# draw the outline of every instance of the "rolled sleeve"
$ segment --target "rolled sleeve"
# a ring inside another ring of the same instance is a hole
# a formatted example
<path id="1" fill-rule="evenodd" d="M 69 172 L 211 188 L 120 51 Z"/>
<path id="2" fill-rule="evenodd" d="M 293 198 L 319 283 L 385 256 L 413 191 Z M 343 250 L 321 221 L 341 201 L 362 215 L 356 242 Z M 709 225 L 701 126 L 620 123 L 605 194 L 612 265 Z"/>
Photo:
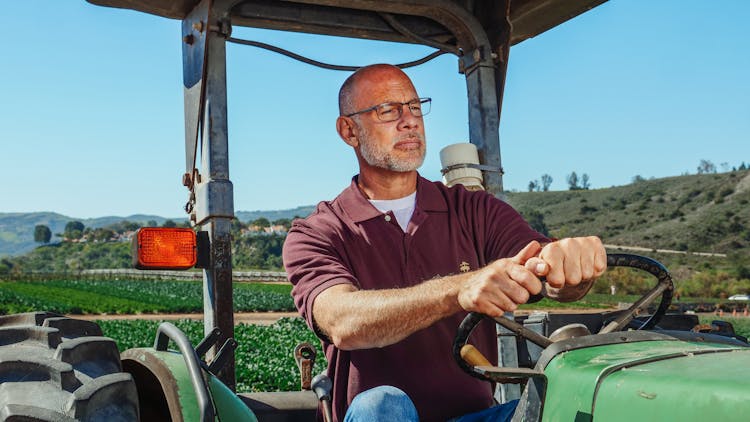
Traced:
<path id="1" fill-rule="evenodd" d="M 357 281 L 345 264 L 332 241 L 323 237 L 320 233 L 303 222 L 296 222 L 288 233 L 283 250 L 283 259 L 289 281 L 293 284 L 292 294 L 296 308 L 307 324 L 320 337 L 325 339 L 316 327 L 312 310 L 315 299 L 321 292 L 335 285 L 343 284 L 358 285 Z"/>

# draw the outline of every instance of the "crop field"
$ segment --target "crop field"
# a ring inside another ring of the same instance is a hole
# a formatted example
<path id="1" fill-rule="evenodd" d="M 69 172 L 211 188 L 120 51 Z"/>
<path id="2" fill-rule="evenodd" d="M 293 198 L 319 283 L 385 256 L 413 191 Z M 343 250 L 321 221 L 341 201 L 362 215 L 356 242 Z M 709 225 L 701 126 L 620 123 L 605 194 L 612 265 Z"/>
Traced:
<path id="1" fill-rule="evenodd" d="M 318 352 L 313 374 L 318 374 L 325 369 L 326 363 L 320 347 L 320 342 L 306 326 L 301 318 L 284 318 L 269 326 L 260 326 L 241 324 L 235 327 L 234 337 L 237 341 L 236 358 L 237 391 L 242 392 L 267 391 L 295 391 L 300 389 L 300 375 L 293 356 L 294 347 L 301 342 L 310 342 Z M 97 322 L 101 327 L 105 336 L 113 338 L 121 351 L 135 347 L 152 347 L 157 327 L 160 322 L 143 320 L 129 321 L 106 320 Z M 172 323 L 185 332 L 192 344 L 196 344 L 203 338 L 203 324 L 199 321 L 180 320 Z M 177 348 L 172 344 L 170 348 Z"/>
<path id="2" fill-rule="evenodd" d="M 180 281 L 122 280 L 110 279 L 106 280 L 42 280 L 0 281 L 0 314 L 8 314 L 38 310 L 45 310 L 68 314 L 130 314 L 153 313 L 180 313 L 203 312 L 202 281 Z M 233 298 L 235 312 L 291 312 L 296 311 L 291 297 L 291 284 L 234 283 Z M 534 304 L 524 305 L 522 309 L 577 308 L 606 308 L 616 306 L 618 302 L 633 301 L 637 296 L 613 296 L 601 294 L 590 294 L 582 301 L 563 304 L 546 299 Z"/>
<path id="3" fill-rule="evenodd" d="M 52 280 L 50 281 L 8 281 L 0 282 L 0 314 L 7 314 L 40 310 L 46 310 L 69 314 L 118 314 L 203 312 L 202 285 L 200 281 L 99 280 Z M 233 291 L 234 311 L 242 312 L 294 311 L 294 305 L 290 295 L 291 285 L 282 284 L 234 283 Z"/>
<path id="4" fill-rule="evenodd" d="M 0 281 L 0 315 L 38 310 L 45 310 L 68 314 L 138 314 L 161 313 L 195 313 L 203 310 L 201 281 L 129 280 L 108 279 L 104 280 L 26 280 Z M 290 294 L 292 285 L 286 284 L 234 283 L 233 298 L 235 312 L 294 312 L 295 308 Z M 632 303 L 641 296 L 637 295 L 590 293 L 578 302 L 563 303 L 543 298 L 540 302 L 522 305 L 521 310 L 546 309 L 600 309 L 615 308 L 622 303 Z M 683 303 L 693 302 L 705 304 L 712 309 L 717 303 L 729 304 L 718 299 L 702 298 L 683 298 Z"/>
<path id="5" fill-rule="evenodd" d="M 301 342 L 308 342 L 314 346 L 318 353 L 313 373 L 317 374 L 324 370 L 326 365 L 325 359 L 320 349 L 320 342 L 306 326 L 301 318 L 284 318 L 269 326 L 258 326 L 242 324 L 236 326 L 234 335 L 238 343 L 236 354 L 237 392 L 268 391 L 292 391 L 299 390 L 299 373 L 293 357 L 294 347 Z M 159 321 L 115 321 L 98 321 L 106 336 L 113 338 L 121 351 L 135 347 L 152 347 Z M 197 344 L 203 336 L 203 324 L 198 321 L 179 320 L 174 324 L 186 333 L 193 344 Z M 750 318 L 731 318 L 721 318 L 732 323 L 737 333 L 744 336 L 750 336 Z M 715 317 L 705 316 L 700 318 L 702 323 L 710 323 Z"/>

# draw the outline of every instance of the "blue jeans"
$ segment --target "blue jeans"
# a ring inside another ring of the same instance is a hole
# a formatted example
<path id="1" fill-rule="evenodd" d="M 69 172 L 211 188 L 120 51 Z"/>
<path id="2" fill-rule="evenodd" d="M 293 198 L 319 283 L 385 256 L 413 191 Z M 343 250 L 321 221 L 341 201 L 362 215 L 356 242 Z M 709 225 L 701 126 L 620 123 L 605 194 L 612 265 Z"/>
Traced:
<path id="1" fill-rule="evenodd" d="M 363 392 L 356 396 L 349 407 L 344 418 L 344 422 L 378 421 L 394 421 L 419 422 L 417 411 L 413 403 L 406 393 L 394 386 L 379 386 Z M 452 419 L 448 422 L 506 422 L 510 420 L 518 403 L 518 399 L 510 402 L 502 404 L 477 412 Z"/>

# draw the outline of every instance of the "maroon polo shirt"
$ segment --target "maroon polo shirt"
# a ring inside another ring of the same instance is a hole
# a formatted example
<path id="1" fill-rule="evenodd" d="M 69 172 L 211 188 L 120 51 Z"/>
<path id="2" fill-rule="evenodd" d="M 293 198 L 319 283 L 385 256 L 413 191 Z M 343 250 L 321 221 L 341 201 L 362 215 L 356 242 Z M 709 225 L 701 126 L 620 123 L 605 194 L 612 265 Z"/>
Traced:
<path id="1" fill-rule="evenodd" d="M 449 188 L 440 183 L 418 178 L 415 210 L 405 234 L 391 213 L 383 214 L 370 204 L 357 187 L 356 178 L 334 201 L 320 203 L 314 213 L 304 220 L 295 220 L 284 245 L 283 258 L 289 278 L 294 286 L 292 292 L 298 310 L 309 326 L 315 331 L 312 313 L 313 302 L 321 291 L 338 284 L 350 284 L 366 290 L 409 287 L 429 279 L 479 269 L 495 259 L 512 256 L 532 240 L 547 241 L 545 237 L 533 230 L 510 206 L 487 193 L 466 191 L 462 186 Z M 453 360 L 451 349 L 456 330 L 466 313 L 459 312 L 411 335 L 398 343 L 381 348 L 350 351 L 340 350 L 318 332 L 328 363 L 328 373 L 334 384 L 332 392 L 334 420 L 342 420 L 348 406 L 356 394 L 379 385 L 393 385 L 403 390 L 413 399 L 422 421 L 441 421 L 492 406 L 492 392 L 490 383 L 473 378 L 463 372 Z M 471 342 L 492 361 L 497 362 L 495 325 L 485 320 L 474 332 Z"/>

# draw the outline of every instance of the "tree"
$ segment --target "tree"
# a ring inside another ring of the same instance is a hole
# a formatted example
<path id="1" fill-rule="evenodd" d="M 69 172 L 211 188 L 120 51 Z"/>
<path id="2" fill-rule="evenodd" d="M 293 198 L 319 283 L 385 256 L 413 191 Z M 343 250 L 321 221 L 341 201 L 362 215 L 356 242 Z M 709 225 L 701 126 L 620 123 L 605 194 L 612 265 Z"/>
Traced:
<path id="1" fill-rule="evenodd" d="M 716 173 L 716 167 L 711 161 L 703 159 L 701 159 L 699 165 L 697 169 L 698 174 L 703 174 Z"/>
<path id="2" fill-rule="evenodd" d="M 115 237 L 115 233 L 112 229 L 106 228 L 98 228 L 93 230 L 90 236 L 93 241 L 98 242 L 106 242 Z"/>
<path id="3" fill-rule="evenodd" d="M 553 181 L 553 178 L 548 174 L 544 174 L 541 176 L 541 180 L 542 190 L 546 192 L 550 190 L 549 189 Z"/>
<path id="4" fill-rule="evenodd" d="M 584 173 L 582 176 L 581 181 L 581 189 L 586 190 L 588 190 L 590 187 L 589 178 L 588 174 Z"/>
<path id="5" fill-rule="evenodd" d="M 245 224 L 244 224 L 239 220 L 240 219 L 236 217 L 231 220 L 230 227 L 230 231 L 235 240 L 236 239 L 240 237 L 242 233 L 242 230 L 246 228 Z"/>
<path id="6" fill-rule="evenodd" d="M 34 241 L 38 243 L 42 243 L 46 244 L 50 242 L 51 236 L 51 231 L 48 226 L 44 225 L 36 225 L 34 231 Z"/>
<path id="7" fill-rule="evenodd" d="M 64 238 L 69 240 L 73 240 L 80 239 L 83 235 L 85 228 L 84 224 L 79 221 L 71 221 L 66 224 L 63 234 Z"/>
<path id="8" fill-rule="evenodd" d="M 531 228 L 544 235 L 545 236 L 549 236 L 549 231 L 544 221 L 544 216 L 541 212 L 536 210 L 525 209 L 520 212 L 524 218 L 529 224 Z"/>
<path id="9" fill-rule="evenodd" d="M 567 180 L 569 187 L 570 190 L 579 190 L 582 188 L 578 185 L 579 179 L 578 181 L 578 176 L 574 170 L 572 173 L 567 176 Z"/>
<path id="10" fill-rule="evenodd" d="M 537 180 L 533 180 L 529 182 L 528 187 L 528 191 L 531 192 L 532 192 L 536 190 L 538 191 L 539 189 L 539 183 Z"/>
<path id="11" fill-rule="evenodd" d="M 289 230 L 291 226 L 292 222 L 290 219 L 286 218 L 280 218 L 274 221 L 273 220 L 273 225 L 278 225 L 282 226 L 287 230 Z"/>
<path id="12" fill-rule="evenodd" d="M 640 183 L 645 181 L 647 180 L 640 175 L 635 175 L 632 179 L 632 183 L 637 184 L 635 183 Z"/>
<path id="13" fill-rule="evenodd" d="M 251 225 L 256 226 L 260 228 L 265 228 L 270 227 L 270 222 L 267 218 L 263 217 L 260 217 L 252 222 L 251 221 Z"/>
<path id="14" fill-rule="evenodd" d="M 738 168 L 740 170 L 745 170 L 749 167 L 745 164 L 744 160 Z"/>
<path id="15" fill-rule="evenodd" d="M 158 223 L 154 220 L 150 220 L 146 222 L 146 227 L 158 227 Z"/>
<path id="16" fill-rule="evenodd" d="M 177 227 L 177 223 L 170 219 L 168 219 L 163 223 L 162 227 L 167 228 L 173 228 Z"/>

